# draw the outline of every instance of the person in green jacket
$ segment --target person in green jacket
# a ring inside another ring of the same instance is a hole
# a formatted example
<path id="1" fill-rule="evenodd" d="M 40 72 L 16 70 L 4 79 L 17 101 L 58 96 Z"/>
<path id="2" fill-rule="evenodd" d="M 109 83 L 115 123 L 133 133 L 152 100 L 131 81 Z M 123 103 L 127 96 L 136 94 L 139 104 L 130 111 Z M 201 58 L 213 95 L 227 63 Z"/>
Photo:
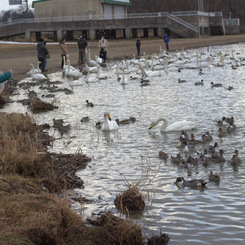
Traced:
<path id="1" fill-rule="evenodd" d="M 8 80 L 9 80 L 13 73 L 13 71 L 10 67 L 10 69 L 4 73 L 0 75 L 0 83 L 2 83 Z"/>

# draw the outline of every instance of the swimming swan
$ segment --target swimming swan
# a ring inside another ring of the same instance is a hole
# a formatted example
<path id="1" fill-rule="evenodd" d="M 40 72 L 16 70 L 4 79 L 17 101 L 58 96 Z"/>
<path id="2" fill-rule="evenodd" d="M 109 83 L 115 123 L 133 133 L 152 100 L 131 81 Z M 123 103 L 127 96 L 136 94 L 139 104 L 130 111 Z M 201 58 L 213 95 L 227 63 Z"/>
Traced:
<path id="1" fill-rule="evenodd" d="M 118 125 L 116 122 L 117 121 L 111 120 L 110 115 L 110 113 L 106 112 L 104 114 L 104 122 L 101 128 L 103 132 L 104 131 L 112 131 L 117 130 L 119 126 Z"/>
<path id="2" fill-rule="evenodd" d="M 179 121 L 174 123 L 170 125 L 168 125 L 168 120 L 164 118 L 160 118 L 153 122 L 152 122 L 149 128 L 150 129 L 156 126 L 161 121 L 165 122 L 162 124 L 160 131 L 163 132 L 171 132 L 175 131 L 190 130 L 196 129 L 197 124 L 193 122 L 189 121 Z"/>

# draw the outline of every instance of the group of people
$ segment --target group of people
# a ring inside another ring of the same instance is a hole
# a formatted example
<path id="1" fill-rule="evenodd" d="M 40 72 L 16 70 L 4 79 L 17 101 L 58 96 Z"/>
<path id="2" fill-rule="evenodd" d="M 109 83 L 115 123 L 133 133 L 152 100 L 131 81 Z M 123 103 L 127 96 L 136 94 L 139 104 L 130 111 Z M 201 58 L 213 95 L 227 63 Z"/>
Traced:
<path id="1" fill-rule="evenodd" d="M 42 72 L 47 72 L 46 67 L 47 62 L 46 59 L 49 58 L 49 52 L 46 46 L 46 41 L 43 39 L 41 37 L 37 44 L 37 57 L 40 62 L 39 67 Z M 78 63 L 81 67 L 81 68 L 85 66 L 87 49 L 88 44 L 86 40 L 86 35 L 81 35 L 77 42 L 78 46 Z M 104 35 L 102 35 L 101 39 L 100 39 L 98 44 L 99 50 L 99 56 L 103 61 L 105 64 L 107 57 L 107 55 L 108 41 L 106 40 Z M 59 44 L 61 51 L 61 68 L 63 68 L 65 63 L 69 57 L 68 48 L 67 50 L 66 41 L 63 37 L 60 42 Z M 13 73 L 13 69 L 10 69 L 4 73 L 0 75 L 0 84 L 3 83 L 9 79 Z M 170 39 L 169 35 L 165 34 L 164 33 L 164 37 L 163 37 L 167 53 L 169 50 L 169 39 Z M 141 41 L 140 38 L 137 38 L 136 41 L 137 55 L 140 56 Z"/>

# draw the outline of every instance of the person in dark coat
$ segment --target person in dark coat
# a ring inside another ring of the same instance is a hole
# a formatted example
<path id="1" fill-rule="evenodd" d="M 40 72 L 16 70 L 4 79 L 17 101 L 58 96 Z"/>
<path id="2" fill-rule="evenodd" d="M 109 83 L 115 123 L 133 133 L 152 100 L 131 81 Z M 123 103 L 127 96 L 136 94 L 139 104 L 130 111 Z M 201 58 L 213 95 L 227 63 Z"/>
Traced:
<path id="1" fill-rule="evenodd" d="M 140 56 L 140 52 L 141 42 L 140 38 L 137 38 L 136 42 L 137 54 L 139 56 Z"/>
<path id="2" fill-rule="evenodd" d="M 79 48 L 78 57 L 78 64 L 81 65 L 82 68 L 85 64 L 86 52 L 87 51 L 85 51 L 88 44 L 87 45 L 86 37 L 84 34 L 82 37 L 81 35 L 77 42 L 78 44 L 78 50 Z"/>
<path id="3" fill-rule="evenodd" d="M 46 72 L 47 71 L 46 68 L 46 58 L 49 53 L 49 52 L 45 44 L 47 43 L 41 38 L 38 43 L 37 46 L 37 53 L 38 53 L 37 55 L 38 59 L 40 62 L 39 67 L 42 72 Z"/>
<path id="4" fill-rule="evenodd" d="M 168 35 L 166 34 L 164 34 L 164 42 L 166 45 L 166 50 L 169 51 L 169 39 L 170 39 Z"/>

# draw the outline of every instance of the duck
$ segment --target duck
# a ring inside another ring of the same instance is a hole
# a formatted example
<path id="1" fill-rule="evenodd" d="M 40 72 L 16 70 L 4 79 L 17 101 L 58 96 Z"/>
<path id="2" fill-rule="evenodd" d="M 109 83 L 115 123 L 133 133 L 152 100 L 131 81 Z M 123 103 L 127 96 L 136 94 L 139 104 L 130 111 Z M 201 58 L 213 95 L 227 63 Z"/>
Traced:
<path id="1" fill-rule="evenodd" d="M 204 85 L 203 78 L 200 82 L 196 82 L 195 85 L 198 86 L 203 86 Z"/>
<path id="2" fill-rule="evenodd" d="M 228 126 L 226 130 L 228 134 L 233 133 L 235 131 L 236 127 L 233 123 L 232 125 Z"/>
<path id="3" fill-rule="evenodd" d="M 219 128 L 218 133 L 218 137 L 221 138 L 228 136 L 226 135 L 228 134 L 224 131 L 223 130 L 222 128 Z"/>
<path id="4" fill-rule="evenodd" d="M 187 163 L 191 163 L 193 165 L 197 165 L 198 163 L 198 158 L 195 158 L 191 156 L 188 156 L 187 161 Z"/>
<path id="5" fill-rule="evenodd" d="M 205 187 L 205 185 L 209 182 L 206 182 L 202 179 L 194 179 L 187 181 L 182 177 L 177 177 L 176 182 L 175 181 L 176 185 L 182 185 L 184 187 L 191 187 L 195 188 L 200 187 Z"/>
<path id="6" fill-rule="evenodd" d="M 213 140 L 213 138 L 209 132 L 208 130 L 204 135 L 203 133 L 204 139 L 205 137 L 205 142 L 208 142 Z"/>
<path id="7" fill-rule="evenodd" d="M 93 103 L 88 101 L 89 100 L 86 100 L 87 106 L 88 107 L 93 107 L 95 105 Z"/>
<path id="8" fill-rule="evenodd" d="M 180 139 L 181 143 L 183 141 L 188 141 L 189 139 L 189 135 L 183 130 L 181 132 Z"/>
<path id="9" fill-rule="evenodd" d="M 137 120 L 133 117 L 128 118 L 130 119 L 126 119 L 122 120 L 116 119 L 116 121 L 118 125 L 123 124 L 125 124 L 123 125 L 133 123 Z"/>
<path id="10" fill-rule="evenodd" d="M 210 171 L 209 176 L 209 180 L 210 182 L 214 182 L 219 183 L 220 181 L 220 176 L 218 174 L 214 174 L 213 171 Z"/>
<path id="11" fill-rule="evenodd" d="M 175 164 L 179 164 L 181 162 L 182 158 L 180 154 L 179 153 L 175 156 L 177 157 L 171 156 L 171 162 Z"/>
<path id="12" fill-rule="evenodd" d="M 240 165 L 241 164 L 241 160 L 238 156 L 239 151 L 237 149 L 236 151 L 235 149 L 234 154 L 231 159 L 231 164 L 234 165 Z"/>
<path id="13" fill-rule="evenodd" d="M 83 123 L 84 122 L 89 122 L 89 120 L 90 120 L 88 116 L 83 117 L 80 121 Z"/>
<path id="14" fill-rule="evenodd" d="M 158 157 L 161 159 L 166 160 L 168 159 L 168 154 L 162 151 L 159 151 Z"/>
<path id="15" fill-rule="evenodd" d="M 222 120 L 228 124 L 232 125 L 234 122 L 234 117 L 233 116 L 229 118 L 224 116 L 223 118 L 222 116 Z"/>
<path id="16" fill-rule="evenodd" d="M 215 141 L 214 145 L 209 145 L 208 148 L 208 152 L 211 153 L 217 153 L 219 151 L 218 147 L 218 143 L 216 142 Z"/>
<path id="17" fill-rule="evenodd" d="M 148 130 L 149 130 L 157 125 L 161 121 L 163 121 L 163 125 L 161 127 L 160 131 L 163 132 L 173 132 L 185 130 L 193 130 L 197 128 L 197 124 L 194 122 L 184 120 L 182 121 L 178 121 L 170 125 L 168 125 L 168 121 L 167 119 L 162 117 L 162 118 L 157 119 L 156 121 L 152 122 Z"/>
<path id="18" fill-rule="evenodd" d="M 221 149 L 220 149 L 218 154 L 216 153 L 217 154 L 212 154 L 211 159 L 212 161 L 216 163 L 220 163 L 225 162 L 225 158 L 223 156 L 224 151 Z"/>
<path id="19" fill-rule="evenodd" d="M 220 83 L 216 83 L 215 85 L 212 81 L 211 83 L 211 86 L 212 88 L 217 87 L 221 87 L 224 86 Z"/>
<path id="20" fill-rule="evenodd" d="M 119 126 L 118 125 L 116 121 L 112 120 L 111 119 L 110 114 L 109 112 L 105 112 L 104 115 L 104 121 L 101 127 L 102 131 L 112 131 L 117 130 Z"/>
<path id="21" fill-rule="evenodd" d="M 184 79 L 178 79 L 178 83 L 184 83 L 188 81 Z"/>
<path id="22" fill-rule="evenodd" d="M 183 159 L 181 159 L 179 166 L 183 168 L 190 169 L 194 166 L 193 165 L 191 162 L 188 162 Z"/>

